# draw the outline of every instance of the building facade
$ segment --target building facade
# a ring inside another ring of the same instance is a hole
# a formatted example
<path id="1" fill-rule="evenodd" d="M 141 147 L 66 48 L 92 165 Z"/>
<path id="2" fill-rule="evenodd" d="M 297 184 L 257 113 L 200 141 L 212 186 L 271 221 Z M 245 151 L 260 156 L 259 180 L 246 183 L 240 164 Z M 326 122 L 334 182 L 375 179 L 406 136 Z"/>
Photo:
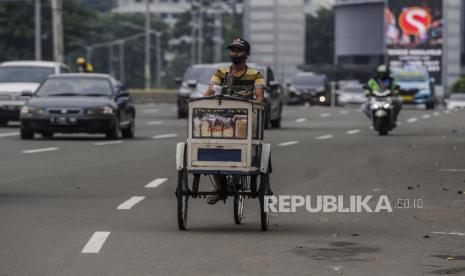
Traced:
<path id="1" fill-rule="evenodd" d="M 277 77 L 282 80 L 291 80 L 298 70 L 297 66 L 304 63 L 305 41 L 305 4 L 303 0 L 244 0 L 244 36 L 252 44 L 252 53 L 251 60 L 255 62 L 267 64 L 273 66 L 277 73 Z"/>

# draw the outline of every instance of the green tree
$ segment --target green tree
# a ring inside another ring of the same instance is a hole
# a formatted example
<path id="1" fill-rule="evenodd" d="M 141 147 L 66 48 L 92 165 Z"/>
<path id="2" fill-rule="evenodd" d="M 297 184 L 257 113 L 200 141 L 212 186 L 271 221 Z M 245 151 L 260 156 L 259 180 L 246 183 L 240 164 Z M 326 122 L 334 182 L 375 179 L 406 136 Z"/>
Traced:
<path id="1" fill-rule="evenodd" d="M 465 93 L 465 76 L 461 76 L 463 77 L 458 78 L 451 88 L 453 94 L 454 93 Z"/>

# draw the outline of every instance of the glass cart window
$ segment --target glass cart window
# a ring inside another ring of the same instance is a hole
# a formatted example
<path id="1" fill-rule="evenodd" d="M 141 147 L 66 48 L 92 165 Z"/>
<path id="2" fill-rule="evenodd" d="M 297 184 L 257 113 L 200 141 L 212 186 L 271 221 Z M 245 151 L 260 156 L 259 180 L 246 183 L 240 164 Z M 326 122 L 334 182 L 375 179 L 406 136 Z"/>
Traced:
<path id="1" fill-rule="evenodd" d="M 192 134 L 193 138 L 213 138 L 222 139 L 220 138 L 229 139 L 247 139 L 248 119 L 248 113 L 247 109 L 218 109 L 196 108 L 193 111 L 193 120 L 192 125 L 193 129 Z"/>

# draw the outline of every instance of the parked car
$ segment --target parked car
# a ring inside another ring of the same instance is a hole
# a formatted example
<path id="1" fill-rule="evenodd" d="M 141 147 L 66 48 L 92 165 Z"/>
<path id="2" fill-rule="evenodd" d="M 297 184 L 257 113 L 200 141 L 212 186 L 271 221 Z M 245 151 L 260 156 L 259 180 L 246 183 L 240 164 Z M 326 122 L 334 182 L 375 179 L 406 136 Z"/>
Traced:
<path id="1" fill-rule="evenodd" d="M 364 90 L 363 85 L 359 83 L 355 83 L 351 82 L 346 84 L 336 91 L 337 99 L 338 99 L 337 104 L 340 105 L 361 104 L 363 104 L 366 100 L 366 98 L 364 94 Z"/>
<path id="2" fill-rule="evenodd" d="M 69 70 L 67 66 L 63 64 L 54 62 L 38 61 L 9 61 L 0 64 L 0 125 L 7 125 L 9 121 L 19 121 L 20 110 L 24 103 L 28 98 L 25 94 L 33 93 L 48 76 L 54 74 L 69 73 Z"/>
<path id="3" fill-rule="evenodd" d="M 392 75 L 396 81 L 400 88 L 399 91 L 404 104 L 421 105 L 425 105 L 427 109 L 434 109 L 435 107 L 436 100 L 435 96 L 434 79 L 430 78 L 428 71 L 424 68 L 420 67 L 405 67 L 400 69 L 394 70 Z"/>
<path id="4" fill-rule="evenodd" d="M 79 74 L 65 74 L 49 76 L 21 109 L 20 120 L 21 125 L 20 134 L 22 139 L 33 139 L 35 133 L 40 133 L 43 137 L 50 138 L 56 133 L 104 133 L 108 139 L 119 139 L 121 134 L 126 138 L 132 138 L 135 134 L 135 121 L 136 111 L 129 93 L 121 83 L 109 75 L 103 74 Z"/>
<path id="5" fill-rule="evenodd" d="M 289 93 L 288 98 L 288 104 L 301 104 L 308 103 L 312 105 L 331 105 L 331 92 L 329 82 L 326 76 L 313 73 L 309 72 L 301 72 L 296 74 L 296 75 L 290 84 L 288 89 Z"/>
<path id="6" fill-rule="evenodd" d="M 178 118 L 187 118 L 188 106 L 187 107 L 188 100 L 192 98 L 201 97 L 199 94 L 200 89 L 209 84 L 210 79 L 208 79 L 206 83 L 199 82 L 199 78 L 203 73 L 210 74 L 210 78 L 213 73 L 212 64 L 198 64 L 189 66 L 184 74 L 183 78 L 175 79 L 175 80 L 180 86 L 177 93 L 177 112 Z M 206 86 L 204 90 L 206 92 Z"/>
<path id="7" fill-rule="evenodd" d="M 445 100 L 447 109 L 451 110 L 454 109 L 465 109 L 465 93 L 454 93 L 450 95 L 448 99 Z"/>

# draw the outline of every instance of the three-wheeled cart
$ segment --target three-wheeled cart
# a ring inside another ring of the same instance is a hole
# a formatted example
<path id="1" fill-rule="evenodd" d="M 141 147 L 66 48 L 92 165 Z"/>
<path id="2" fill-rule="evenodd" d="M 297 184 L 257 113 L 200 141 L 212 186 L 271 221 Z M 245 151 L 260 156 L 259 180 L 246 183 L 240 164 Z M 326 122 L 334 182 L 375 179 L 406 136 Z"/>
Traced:
<path id="1" fill-rule="evenodd" d="M 176 151 L 176 165 L 178 172 L 178 184 L 176 189 L 178 225 L 180 230 L 186 230 L 188 211 L 188 204 L 189 198 L 198 198 L 217 195 L 222 201 L 229 197 L 234 197 L 234 220 L 236 224 L 240 224 L 243 217 L 244 198 L 259 198 L 261 230 L 267 231 L 269 221 L 269 214 L 265 208 L 267 197 L 272 194 L 270 186 L 271 160 L 271 145 L 263 142 L 265 116 L 263 103 L 221 95 L 190 101 L 188 105 L 189 110 L 188 123 L 188 137 L 186 142 L 178 143 Z M 219 191 L 199 191 L 200 176 L 205 176 L 219 180 Z"/>

